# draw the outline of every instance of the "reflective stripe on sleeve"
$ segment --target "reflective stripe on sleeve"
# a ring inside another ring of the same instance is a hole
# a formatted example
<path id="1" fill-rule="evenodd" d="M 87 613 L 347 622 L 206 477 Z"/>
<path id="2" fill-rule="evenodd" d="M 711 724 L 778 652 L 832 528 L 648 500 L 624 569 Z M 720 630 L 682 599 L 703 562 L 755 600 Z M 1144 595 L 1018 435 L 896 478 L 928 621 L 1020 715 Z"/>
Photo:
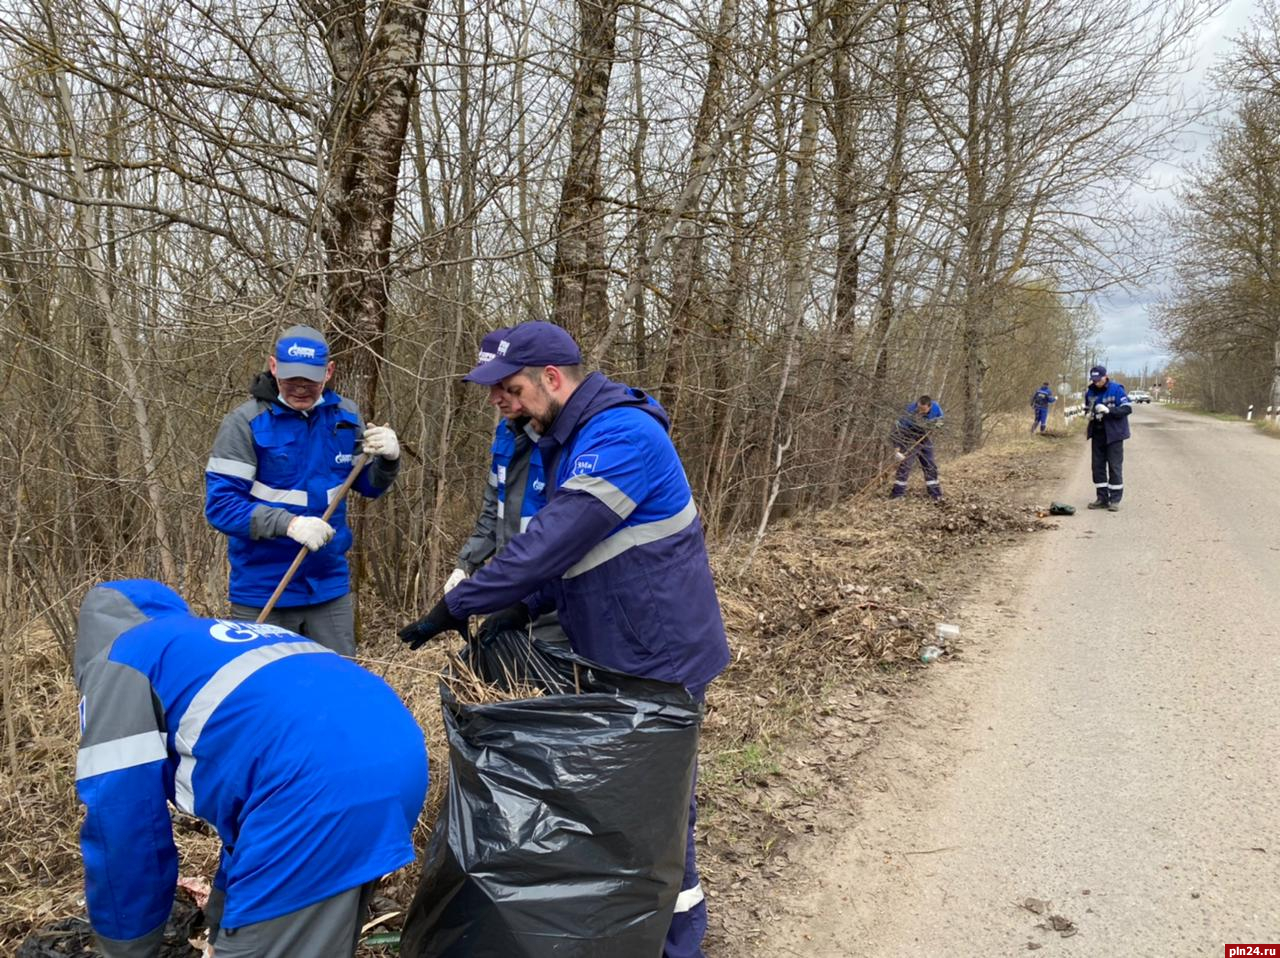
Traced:
<path id="1" fill-rule="evenodd" d="M 658 541 L 681 532 L 691 524 L 697 516 L 697 510 L 692 497 L 682 510 L 669 518 L 622 528 L 592 548 L 583 558 L 564 573 L 563 578 L 574 578 L 618 556 L 634 547 Z"/>
<path id="2" fill-rule="evenodd" d="M 206 723 L 221 704 L 238 686 L 264 666 L 294 655 L 318 653 L 336 654 L 329 649 L 311 641 L 277 643 L 250 649 L 220 668 L 196 694 L 180 720 L 175 737 L 175 745 L 180 757 L 175 779 L 175 803 L 184 811 L 194 815 L 195 799 L 192 782 L 197 760 L 193 753 Z"/>
<path id="3" fill-rule="evenodd" d="M 206 472 L 216 474 L 253 481 L 256 476 L 256 464 L 228 458 L 211 457 L 206 464 Z"/>
<path id="4" fill-rule="evenodd" d="M 705 897 L 700 882 L 694 887 L 680 892 L 676 900 L 674 911 L 677 914 L 687 912 L 691 910 L 703 901 Z"/>
<path id="5" fill-rule="evenodd" d="M 636 502 L 614 484 L 603 478 L 589 475 L 579 475 L 571 478 L 560 486 L 562 491 L 583 491 L 593 496 L 609 507 L 622 519 L 627 519 L 636 508 Z"/>
<path id="6" fill-rule="evenodd" d="M 130 768 L 167 758 L 167 749 L 163 735 L 157 731 L 149 731 L 83 748 L 78 752 L 76 766 L 76 780 Z"/>
<path id="7" fill-rule="evenodd" d="M 262 501 L 295 505 L 305 508 L 307 504 L 307 494 L 305 490 L 283 490 L 267 486 L 255 480 L 250 490 L 250 495 Z"/>

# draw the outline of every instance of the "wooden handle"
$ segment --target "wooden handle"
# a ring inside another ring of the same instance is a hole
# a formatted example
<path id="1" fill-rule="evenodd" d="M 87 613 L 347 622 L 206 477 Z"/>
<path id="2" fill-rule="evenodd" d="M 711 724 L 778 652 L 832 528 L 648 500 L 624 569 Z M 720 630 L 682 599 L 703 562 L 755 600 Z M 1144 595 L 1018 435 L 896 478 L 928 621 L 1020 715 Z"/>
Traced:
<path id="1" fill-rule="evenodd" d="M 310 551 L 304 544 L 301 548 L 268 601 L 257 617 L 256 623 L 264 623 L 289 583 Z M 328 521 L 370 458 L 367 454 L 361 453 L 356 457 L 352 469 L 334 495 L 321 517 L 323 521 Z"/>

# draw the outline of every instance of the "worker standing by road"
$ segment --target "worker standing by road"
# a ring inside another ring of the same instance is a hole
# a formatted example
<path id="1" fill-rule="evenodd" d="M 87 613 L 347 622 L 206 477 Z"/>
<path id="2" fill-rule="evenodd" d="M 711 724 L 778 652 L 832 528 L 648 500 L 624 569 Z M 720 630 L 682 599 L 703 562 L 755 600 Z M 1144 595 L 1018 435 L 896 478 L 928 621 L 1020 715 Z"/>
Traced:
<path id="1" fill-rule="evenodd" d="M 180 595 L 154 580 L 129 580 L 101 584 L 90 591 L 80 611 L 73 669 L 80 699 L 81 740 L 76 767 L 77 792 L 87 811 L 81 834 L 89 918 L 105 958 L 154 958 L 174 899 L 179 864 L 166 800 L 213 825 L 224 845 L 206 913 L 217 958 L 352 958 L 374 881 L 414 860 L 412 836 L 429 781 L 424 737 L 413 716 L 381 679 L 335 653 L 280 626 L 195 618 Z"/>
<path id="2" fill-rule="evenodd" d="M 697 511 L 680 459 L 669 437 L 667 415 L 653 399 L 595 372 L 584 376 L 580 349 L 566 331 L 549 323 L 533 322 L 514 327 L 497 345 L 495 358 L 469 371 L 467 381 L 504 388 L 535 422 L 542 436 L 539 447 L 548 477 L 548 502 L 491 562 L 446 594 L 424 618 L 400 631 L 412 649 L 445 632 L 463 630 L 471 614 L 491 613 L 481 628 L 481 637 L 506 628 L 523 628 L 535 614 L 554 605 L 574 652 L 617 671 L 682 684 L 700 701 L 708 684 L 728 664 L 729 652 Z M 706 927 L 706 908 L 696 869 L 693 836 L 696 811 L 691 794 L 685 875 L 665 947 L 666 958 L 697 958 Z"/>
<path id="3" fill-rule="evenodd" d="M 931 436 L 943 424 L 943 409 L 928 395 L 921 395 L 916 402 L 908 404 L 892 430 L 891 437 L 898 465 L 890 498 L 900 498 L 905 495 L 914 462 L 919 458 L 929 496 L 937 502 L 943 498 Z"/>
<path id="4" fill-rule="evenodd" d="M 1048 382 L 1044 382 L 1040 388 L 1034 393 L 1031 399 L 1031 405 L 1034 411 L 1034 418 L 1031 430 L 1033 436 L 1038 430 L 1042 435 L 1046 431 L 1049 406 L 1057 401 Z"/>
<path id="5" fill-rule="evenodd" d="M 1092 474 L 1097 496 L 1088 508 L 1118 511 L 1124 490 L 1123 475 L 1124 441 L 1131 437 L 1128 418 L 1132 411 L 1131 401 L 1124 386 L 1110 379 L 1104 366 L 1098 365 L 1090 369 L 1090 384 L 1085 393 L 1085 405 L 1088 418 L 1085 437 L 1091 440 L 1091 458 Z"/>
<path id="6" fill-rule="evenodd" d="M 206 519 L 227 537 L 231 570 L 229 591 L 233 618 L 255 620 L 303 545 L 311 551 L 267 619 L 351 657 L 355 652 L 354 621 L 346 554 L 352 543 L 344 500 L 326 523 L 321 517 L 361 451 L 373 457 L 352 487 L 370 499 L 380 496 L 392 485 L 399 469 L 400 448 L 395 432 L 386 425 L 367 428 L 354 402 L 324 388 L 335 371 L 325 339 L 316 329 L 298 324 L 282 333 L 268 362 L 269 371 L 257 375 L 250 388 L 251 397 L 223 418 L 206 469 Z"/>

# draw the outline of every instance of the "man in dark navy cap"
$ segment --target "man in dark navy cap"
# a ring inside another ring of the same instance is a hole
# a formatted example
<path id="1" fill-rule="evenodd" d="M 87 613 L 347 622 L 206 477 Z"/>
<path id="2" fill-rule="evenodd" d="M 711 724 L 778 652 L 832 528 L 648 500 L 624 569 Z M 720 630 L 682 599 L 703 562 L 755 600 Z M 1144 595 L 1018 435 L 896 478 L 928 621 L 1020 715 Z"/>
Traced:
<path id="1" fill-rule="evenodd" d="M 1124 489 L 1122 474 L 1124 453 L 1124 440 L 1130 438 L 1128 418 L 1132 411 L 1131 401 L 1124 386 L 1110 379 L 1104 366 L 1098 365 L 1091 368 L 1089 373 L 1090 383 L 1085 395 L 1085 405 L 1088 418 L 1086 437 L 1091 440 L 1091 464 L 1097 499 L 1087 507 L 1091 509 L 1105 509 L 1112 512 L 1119 511 Z"/>
<path id="2" fill-rule="evenodd" d="M 445 632 L 463 630 L 469 615 L 489 613 L 480 635 L 527 624 L 531 617 L 554 606 L 575 653 L 621 672 L 683 684 L 697 699 L 729 661 L 729 651 L 697 511 L 680 459 L 668 435 L 669 421 L 661 406 L 642 392 L 612 381 L 599 372 L 583 374 L 581 350 L 567 332 L 551 323 L 531 322 L 516 327 L 494 345 L 492 358 L 476 366 L 464 379 L 492 388 L 502 387 L 523 409 L 540 431 L 539 449 L 547 476 L 547 503 L 489 564 L 451 589 L 422 620 L 401 630 L 401 637 L 414 648 Z M 706 925 L 706 908 L 694 860 L 693 827 L 697 817 L 691 798 L 685 876 L 665 948 L 666 958 L 697 958 Z"/>
<path id="3" fill-rule="evenodd" d="M 236 619 L 255 620 L 303 545 L 310 551 L 267 620 L 349 656 L 355 653 L 354 621 L 346 553 L 353 542 L 343 501 L 327 522 L 320 517 L 354 465 L 354 457 L 361 451 L 373 457 L 352 487 L 371 499 L 382 495 L 393 483 L 399 468 L 400 448 L 395 432 L 387 426 L 366 426 L 355 403 L 325 388 L 335 369 L 323 334 L 311 327 L 296 325 L 285 330 L 268 359 L 268 372 L 259 374 L 250 387 L 250 398 L 224 417 L 206 467 L 206 519 L 228 537 L 231 610 Z"/>

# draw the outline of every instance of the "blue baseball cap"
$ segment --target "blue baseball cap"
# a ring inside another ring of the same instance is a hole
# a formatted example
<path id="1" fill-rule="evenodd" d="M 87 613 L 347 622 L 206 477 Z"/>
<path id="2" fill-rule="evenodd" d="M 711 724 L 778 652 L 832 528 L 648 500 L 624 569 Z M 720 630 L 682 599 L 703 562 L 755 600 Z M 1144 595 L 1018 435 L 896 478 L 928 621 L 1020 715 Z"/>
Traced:
<path id="1" fill-rule="evenodd" d="M 504 328 L 500 328 L 486 334 L 482 339 L 479 348 L 476 361 L 477 365 L 482 365 L 491 361 L 497 357 L 499 345 L 511 330 Z"/>
<path id="2" fill-rule="evenodd" d="M 277 379 L 305 378 L 320 383 L 325 382 L 329 358 L 329 349 L 323 335 L 311 326 L 295 325 L 284 331 L 276 343 L 274 356 L 277 364 L 275 374 Z"/>
<path id="3" fill-rule="evenodd" d="M 537 367 L 550 365 L 563 366 L 578 365 L 583 361 L 580 349 L 571 336 L 561 327 L 545 322 L 526 322 L 509 330 L 492 332 L 482 343 L 479 363 L 463 377 L 465 381 L 491 386 L 529 366 Z M 485 349 L 492 335 L 498 337 L 491 350 Z M 494 353 L 492 358 L 484 359 L 486 351 Z"/>
<path id="4" fill-rule="evenodd" d="M 1097 382 L 1106 377 L 1107 375 L 1107 371 L 1105 367 L 1100 365 L 1096 365 L 1089 370 L 1089 377 L 1091 382 Z"/>

